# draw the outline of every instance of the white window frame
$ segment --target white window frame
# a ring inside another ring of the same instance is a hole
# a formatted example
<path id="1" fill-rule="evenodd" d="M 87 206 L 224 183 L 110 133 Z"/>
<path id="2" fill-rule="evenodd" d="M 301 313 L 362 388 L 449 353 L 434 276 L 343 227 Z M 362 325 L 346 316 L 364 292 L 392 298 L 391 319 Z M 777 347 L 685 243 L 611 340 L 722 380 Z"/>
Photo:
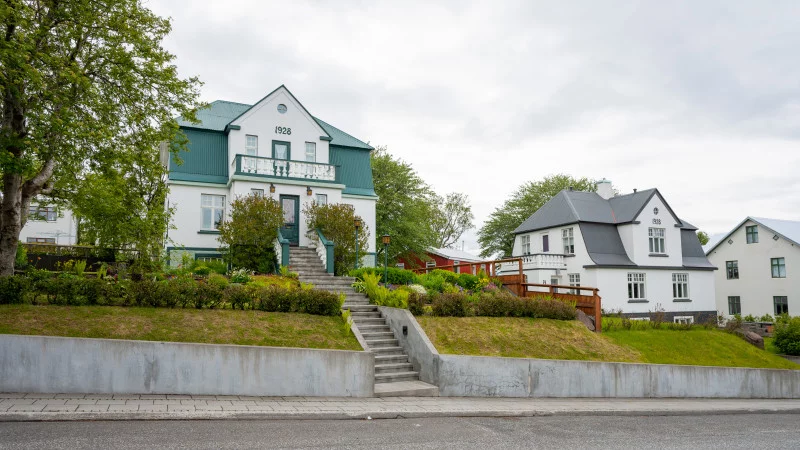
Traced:
<path id="1" fill-rule="evenodd" d="M 523 255 L 530 255 L 531 253 L 531 244 L 530 240 L 531 236 L 529 235 L 522 235 L 521 238 L 521 250 Z"/>
<path id="2" fill-rule="evenodd" d="M 45 244 L 56 244 L 56 238 L 38 237 L 27 237 L 26 239 L 26 243 Z"/>
<path id="3" fill-rule="evenodd" d="M 395 264 L 396 267 L 401 269 L 405 269 L 405 264 L 401 262 Z"/>
<path id="4" fill-rule="evenodd" d="M 580 286 L 580 273 L 570 273 L 568 274 L 569 286 L 573 286 L 578 287 Z M 573 295 L 578 295 L 580 294 L 580 290 L 574 289 L 572 289 L 568 292 Z"/>
<path id="5" fill-rule="evenodd" d="M 665 242 L 666 234 L 666 229 L 662 228 L 650 227 L 648 230 L 649 246 L 650 254 L 666 254 Z"/>
<path id="6" fill-rule="evenodd" d="M 564 251 L 564 254 L 568 255 L 575 254 L 574 235 L 574 229 L 571 227 L 569 228 L 562 229 L 562 239 Z"/>
<path id="7" fill-rule="evenodd" d="M 629 319 L 632 321 L 636 321 L 649 322 L 651 318 L 647 317 L 633 317 Z"/>
<path id="8" fill-rule="evenodd" d="M 317 162 L 316 143 L 314 142 L 305 142 L 305 158 L 307 162 Z"/>
<path id="9" fill-rule="evenodd" d="M 694 324 L 694 317 L 692 316 L 674 316 L 673 319 L 673 323 L 682 324 Z"/>
<path id="10" fill-rule="evenodd" d="M 219 223 L 225 220 L 225 205 L 226 197 L 225 195 L 211 194 L 201 194 L 201 229 L 206 230 L 217 230 Z M 211 223 L 209 227 L 206 227 L 206 211 L 209 211 Z M 219 217 L 219 221 L 214 220 L 215 217 Z"/>
<path id="11" fill-rule="evenodd" d="M 627 273 L 628 287 L 628 300 L 646 300 L 646 273 L 636 272 Z"/>
<path id="12" fill-rule="evenodd" d="M 327 205 L 328 203 L 327 194 L 323 194 L 317 193 L 315 197 L 315 202 L 319 205 Z"/>
<path id="13" fill-rule="evenodd" d="M 50 222 L 55 222 L 58 217 L 58 212 L 56 207 L 54 206 L 30 205 L 29 207 L 27 220 L 35 221 Z"/>
<path id="14" fill-rule="evenodd" d="M 689 299 L 689 278 L 688 273 L 672 273 L 673 298 L 677 300 L 684 300 Z"/>
<path id="15" fill-rule="evenodd" d="M 435 268 L 436 266 L 436 262 L 434 261 L 429 261 L 427 262 L 426 263 L 426 268 Z"/>
<path id="16" fill-rule="evenodd" d="M 258 156 L 258 135 L 245 135 L 245 154 L 249 156 Z"/>
<path id="17" fill-rule="evenodd" d="M 251 195 L 255 195 L 260 197 L 264 197 L 265 193 L 265 189 L 251 188 Z"/>

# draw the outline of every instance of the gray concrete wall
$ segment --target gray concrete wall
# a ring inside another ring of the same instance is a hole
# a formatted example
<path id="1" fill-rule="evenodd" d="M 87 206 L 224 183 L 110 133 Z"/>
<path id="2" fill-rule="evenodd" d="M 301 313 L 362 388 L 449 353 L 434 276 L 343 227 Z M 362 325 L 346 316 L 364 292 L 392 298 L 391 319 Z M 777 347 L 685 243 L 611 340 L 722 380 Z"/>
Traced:
<path id="1" fill-rule="evenodd" d="M 374 384 L 374 355 L 366 352 L 248 346 L 195 344 L 159 342 L 8 335 L 0 335 L 0 392 L 159 394 L 286 396 L 329 396 L 372 397 Z"/>
<path id="2" fill-rule="evenodd" d="M 620 397 L 643 398 L 800 398 L 800 370 L 754 369 L 715 367 L 617 363 L 444 355 L 440 355 L 438 385 L 442 396 L 515 397 Z"/>
<path id="3" fill-rule="evenodd" d="M 436 385 L 438 381 L 438 375 L 439 353 L 431 342 L 422 328 L 408 310 L 381 306 L 379 310 L 401 345 L 407 352 L 410 361 L 419 375 L 421 381 Z M 402 327 L 407 326 L 407 335 L 403 335 Z"/>
<path id="4" fill-rule="evenodd" d="M 413 316 L 406 310 L 380 306 L 380 311 L 404 348 L 422 380 L 438 386 L 442 396 L 507 397 L 602 397 L 663 398 L 677 397 L 714 398 L 800 398 L 800 370 L 782 370 L 601 362 L 467 356 L 439 354 Z M 407 336 L 402 335 L 402 325 L 407 327 Z"/>

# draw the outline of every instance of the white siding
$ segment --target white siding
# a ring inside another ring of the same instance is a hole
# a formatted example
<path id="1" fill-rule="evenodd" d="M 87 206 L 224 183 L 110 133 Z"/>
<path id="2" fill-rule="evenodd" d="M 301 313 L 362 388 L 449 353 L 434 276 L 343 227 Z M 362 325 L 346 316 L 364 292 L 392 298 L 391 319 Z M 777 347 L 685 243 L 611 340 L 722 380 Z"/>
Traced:
<path id="1" fill-rule="evenodd" d="M 728 296 L 739 296 L 741 300 L 741 312 L 743 316 L 750 314 L 758 316 L 766 314 L 774 315 L 773 296 L 786 296 L 790 315 L 800 315 L 800 248 L 783 238 L 773 239 L 774 233 L 760 225 L 748 220 L 729 237 L 719 244 L 708 256 L 711 262 L 719 268 L 715 273 L 717 310 L 728 316 Z M 784 257 L 786 268 L 786 278 L 772 278 L 770 259 Z M 759 243 L 746 244 L 746 226 L 750 225 L 758 225 Z M 738 261 L 739 279 L 728 280 L 726 273 L 726 261 Z M 728 244 L 728 239 L 732 240 L 733 244 Z"/>
<path id="2" fill-rule="evenodd" d="M 354 206 L 356 215 L 360 216 L 369 230 L 370 235 L 368 252 L 376 252 L 376 242 L 379 238 L 376 234 L 376 214 L 375 210 L 376 200 L 371 198 L 349 196 L 345 195 L 340 202 L 350 204 Z"/>
<path id="3" fill-rule="evenodd" d="M 190 186 L 171 184 L 168 204 L 176 209 L 172 219 L 172 225 L 177 229 L 170 229 L 168 233 L 170 240 L 167 245 L 175 247 L 219 248 L 220 244 L 217 240 L 217 235 L 211 234 L 198 234 L 202 227 L 201 194 L 226 195 L 226 205 L 225 218 L 229 218 L 231 197 L 229 189 L 225 186 Z"/>
<path id="4" fill-rule="evenodd" d="M 625 313 L 645 313 L 661 308 L 668 312 L 697 311 L 712 311 L 716 310 L 714 302 L 714 272 L 706 271 L 674 270 L 651 269 L 647 270 L 632 268 L 630 269 L 590 269 L 589 273 L 596 273 L 596 285 L 600 290 L 600 295 L 602 299 L 602 306 L 606 311 L 615 310 L 621 310 Z M 647 303 L 629 303 L 627 288 L 627 276 L 628 272 L 645 273 L 646 278 L 645 292 Z M 689 294 L 690 302 L 675 302 L 673 297 L 672 284 L 672 273 L 686 273 L 689 277 Z"/>
<path id="5" fill-rule="evenodd" d="M 676 222 L 658 195 L 654 195 L 636 219 L 639 223 L 630 226 L 630 235 L 625 237 L 632 243 L 633 251 L 629 256 L 635 264 L 646 266 L 668 266 L 673 267 L 682 265 L 682 258 L 680 228 L 675 227 Z M 666 256 L 651 256 L 649 249 L 649 239 L 648 232 L 651 227 L 665 229 L 665 242 Z M 656 207 L 660 212 L 656 215 L 653 211 Z M 653 220 L 660 221 L 660 224 L 654 224 Z"/>
<path id="6" fill-rule="evenodd" d="M 71 210 L 59 209 L 59 215 L 56 221 L 51 222 L 41 221 L 28 219 L 20 234 L 19 241 L 26 242 L 28 238 L 49 238 L 56 239 L 56 244 L 67 245 L 74 245 L 77 239 L 76 230 L 76 223 Z"/>

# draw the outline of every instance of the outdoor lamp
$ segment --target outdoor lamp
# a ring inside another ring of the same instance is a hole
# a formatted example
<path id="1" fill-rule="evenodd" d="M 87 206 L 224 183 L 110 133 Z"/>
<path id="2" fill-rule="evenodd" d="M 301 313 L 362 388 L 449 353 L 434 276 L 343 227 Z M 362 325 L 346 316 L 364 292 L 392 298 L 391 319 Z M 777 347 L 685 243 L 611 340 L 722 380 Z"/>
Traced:
<path id="1" fill-rule="evenodd" d="M 307 192 L 306 190 L 307 196 L 311 196 L 313 192 L 312 191 L 311 187 L 309 186 L 307 186 Z"/>
<path id="2" fill-rule="evenodd" d="M 354 225 L 356 229 L 356 230 L 361 227 L 361 219 L 357 217 L 354 220 Z"/>
<path id="3" fill-rule="evenodd" d="M 270 185 L 269 192 L 272 193 L 270 194 L 275 193 L 276 189 L 274 184 L 271 183 Z"/>
<path id="4" fill-rule="evenodd" d="M 391 236 L 387 234 L 386 234 L 382 236 L 382 243 L 385 245 L 383 246 L 387 246 L 389 245 L 391 240 Z"/>

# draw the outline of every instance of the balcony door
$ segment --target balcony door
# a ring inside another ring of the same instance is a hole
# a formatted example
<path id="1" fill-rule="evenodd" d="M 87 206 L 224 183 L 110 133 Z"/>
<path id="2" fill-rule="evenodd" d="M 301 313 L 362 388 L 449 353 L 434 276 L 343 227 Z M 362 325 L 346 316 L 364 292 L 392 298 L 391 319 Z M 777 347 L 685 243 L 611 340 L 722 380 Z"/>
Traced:
<path id="1" fill-rule="evenodd" d="M 290 245 L 299 245 L 299 196 L 287 195 L 281 195 L 279 197 L 284 219 L 284 223 L 281 229 L 282 236 L 290 242 Z"/>

